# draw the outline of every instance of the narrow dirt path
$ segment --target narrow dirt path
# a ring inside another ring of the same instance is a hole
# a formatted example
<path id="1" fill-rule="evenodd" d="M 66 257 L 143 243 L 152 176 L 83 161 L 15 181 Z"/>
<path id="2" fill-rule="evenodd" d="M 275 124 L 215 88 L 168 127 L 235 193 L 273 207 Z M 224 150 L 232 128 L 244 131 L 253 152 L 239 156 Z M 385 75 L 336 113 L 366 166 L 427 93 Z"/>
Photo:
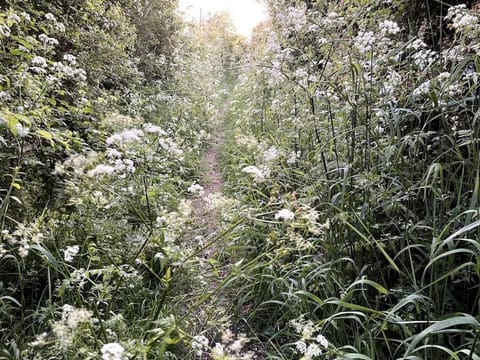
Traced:
<path id="1" fill-rule="evenodd" d="M 199 255 L 201 259 L 198 270 L 206 280 L 200 289 L 191 289 L 201 297 L 196 297 L 194 306 L 197 320 L 197 333 L 205 333 L 217 340 L 220 334 L 224 337 L 225 331 L 232 334 L 230 321 L 231 315 L 232 295 L 218 290 L 228 274 L 228 259 L 221 259 L 225 240 L 221 236 L 223 226 L 221 214 L 215 203 L 224 199 L 222 191 L 223 183 L 220 161 L 221 152 L 224 146 L 224 120 L 226 105 L 219 109 L 213 121 L 215 130 L 212 136 L 210 145 L 204 156 L 201 166 L 202 176 L 199 183 L 203 188 L 203 194 L 194 198 L 192 202 L 193 211 L 190 230 L 187 237 L 198 243 L 196 245 L 204 246 L 213 240 L 210 246 L 206 247 Z M 243 350 L 236 350 L 234 359 L 243 359 L 260 360 L 264 359 L 260 349 L 247 341 Z M 205 354 L 194 359 L 208 360 L 213 359 L 211 355 Z M 218 241 L 214 240 L 219 235 Z"/>
<path id="2" fill-rule="evenodd" d="M 203 164 L 203 174 L 202 185 L 204 189 L 203 196 L 196 197 L 192 202 L 193 212 L 193 222 L 195 226 L 194 232 L 196 237 L 210 238 L 216 235 L 219 229 L 219 215 L 212 203 L 212 199 L 219 194 L 221 194 L 223 183 L 219 161 L 220 152 L 223 145 L 223 134 L 217 131 L 217 134 L 213 135 L 211 144 L 204 157 Z M 205 249 L 203 256 L 207 257 L 216 249 Z"/>

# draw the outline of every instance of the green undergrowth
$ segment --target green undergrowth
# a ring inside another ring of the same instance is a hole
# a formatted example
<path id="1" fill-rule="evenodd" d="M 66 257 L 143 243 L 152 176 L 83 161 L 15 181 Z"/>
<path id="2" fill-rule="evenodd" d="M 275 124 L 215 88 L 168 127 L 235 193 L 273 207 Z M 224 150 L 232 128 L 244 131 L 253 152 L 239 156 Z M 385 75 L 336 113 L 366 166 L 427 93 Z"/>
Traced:
<path id="1" fill-rule="evenodd" d="M 478 192 L 479 188 L 478 125 L 478 82 L 470 77 L 478 73 L 478 52 L 473 51 L 477 29 L 460 21 L 478 21 L 478 12 L 463 6 L 438 8 L 445 23 L 442 29 L 443 45 L 429 43 L 432 33 L 419 34 L 402 17 L 402 0 L 389 7 L 373 1 L 351 2 L 350 6 L 319 1 L 309 7 L 302 4 L 271 3 L 272 23 L 258 38 L 264 44 L 253 49 L 257 62 L 246 68 L 234 92 L 228 113 L 229 131 L 224 159 L 226 194 L 235 197 L 239 203 L 235 219 L 244 219 L 233 235 L 229 256 L 241 263 L 230 285 L 237 291 L 238 322 L 246 324 L 271 359 L 479 359 L 479 233 Z"/>

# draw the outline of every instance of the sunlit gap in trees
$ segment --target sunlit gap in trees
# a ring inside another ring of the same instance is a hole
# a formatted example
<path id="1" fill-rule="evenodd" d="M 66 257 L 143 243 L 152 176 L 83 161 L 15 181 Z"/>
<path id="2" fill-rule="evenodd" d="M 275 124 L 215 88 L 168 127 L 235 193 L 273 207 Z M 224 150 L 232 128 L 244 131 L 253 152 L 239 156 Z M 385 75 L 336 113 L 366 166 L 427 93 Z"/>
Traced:
<path id="1" fill-rule="evenodd" d="M 192 18 L 201 22 L 210 16 L 210 15 L 218 12 L 227 11 L 231 17 L 238 33 L 246 37 L 250 37 L 250 35 L 255 26 L 256 26 L 267 18 L 265 6 L 256 0 L 180 0 L 179 3 L 180 4 L 179 8 L 188 18 Z"/>

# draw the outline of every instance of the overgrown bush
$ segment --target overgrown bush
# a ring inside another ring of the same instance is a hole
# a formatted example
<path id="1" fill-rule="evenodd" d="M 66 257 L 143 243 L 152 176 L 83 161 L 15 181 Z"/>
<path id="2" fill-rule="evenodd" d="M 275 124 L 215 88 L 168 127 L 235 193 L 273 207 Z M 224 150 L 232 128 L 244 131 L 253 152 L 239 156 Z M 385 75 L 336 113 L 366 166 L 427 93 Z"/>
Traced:
<path id="1" fill-rule="evenodd" d="M 241 76 L 230 110 L 231 132 L 225 171 L 230 191 L 242 196 L 238 216 L 248 218 L 237 233 L 233 249 L 241 248 L 247 264 L 239 272 L 235 286 L 240 287 L 239 306 L 251 310 L 243 315 L 260 336 L 272 343 L 270 353 L 277 358 L 473 358 L 478 352 L 478 196 L 478 48 L 478 11 L 462 5 L 440 7 L 433 1 L 417 5 L 436 9 L 431 16 L 440 16 L 445 27 L 431 36 L 438 17 L 421 19 L 422 13 L 402 12 L 409 3 L 401 1 L 300 2 L 270 1 L 271 24 L 263 30 L 264 47 L 256 43 L 254 57 L 260 61 Z M 414 15 L 421 17 L 416 24 L 408 23 Z"/>

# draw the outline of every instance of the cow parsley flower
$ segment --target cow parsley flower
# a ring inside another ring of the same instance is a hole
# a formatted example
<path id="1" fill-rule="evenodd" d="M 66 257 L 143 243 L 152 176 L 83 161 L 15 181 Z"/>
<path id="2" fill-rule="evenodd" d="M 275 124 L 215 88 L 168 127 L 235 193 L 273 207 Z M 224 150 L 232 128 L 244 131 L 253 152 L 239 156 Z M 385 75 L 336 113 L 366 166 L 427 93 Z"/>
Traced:
<path id="1" fill-rule="evenodd" d="M 16 132 L 18 136 L 18 137 L 23 138 L 27 136 L 30 130 L 30 128 L 26 127 L 19 123 L 17 123 L 15 127 Z"/>
<path id="2" fill-rule="evenodd" d="M 295 218 L 295 214 L 291 211 L 287 209 L 281 209 L 280 211 L 275 214 L 275 219 L 278 220 L 283 220 L 290 221 L 294 219 Z"/>
<path id="3" fill-rule="evenodd" d="M 296 348 L 301 354 L 305 354 L 307 350 L 307 346 L 305 342 L 303 341 L 297 341 L 295 344 Z"/>
<path id="4" fill-rule="evenodd" d="M 355 43 L 354 45 L 361 53 L 365 53 L 371 51 L 376 41 L 376 37 L 372 31 L 367 31 L 369 32 L 359 32 L 359 33 L 355 39 Z"/>
<path id="5" fill-rule="evenodd" d="M 131 129 L 125 129 L 121 132 L 120 133 L 116 133 L 106 139 L 106 144 L 109 145 L 115 144 L 117 145 L 121 145 L 124 143 L 128 143 L 140 141 L 141 139 L 144 135 L 143 131 L 138 129 L 133 128 Z"/>
<path id="6" fill-rule="evenodd" d="M 204 193 L 204 189 L 201 185 L 194 183 L 187 189 L 189 193 L 193 193 L 191 194 L 202 196 Z"/>
<path id="7" fill-rule="evenodd" d="M 310 358 L 316 357 L 322 354 L 322 351 L 320 347 L 315 343 L 310 343 L 312 344 L 309 344 L 306 350 L 305 355 Z"/>
<path id="8" fill-rule="evenodd" d="M 106 151 L 106 157 L 110 159 L 117 158 L 121 158 L 122 156 L 122 154 L 117 150 L 112 148 L 108 148 Z"/>
<path id="9" fill-rule="evenodd" d="M 242 169 L 242 172 L 252 175 L 253 175 L 254 179 L 255 182 L 260 183 L 266 180 L 264 179 L 266 178 L 264 174 L 260 169 L 255 166 L 247 166 Z"/>
<path id="10" fill-rule="evenodd" d="M 399 33 L 401 31 L 400 28 L 396 22 L 388 20 L 381 22 L 379 26 L 380 30 L 380 31 L 384 36 L 387 35 L 395 35 Z"/>
<path id="11" fill-rule="evenodd" d="M 208 344 L 209 342 L 207 338 L 203 335 L 198 335 L 194 337 L 192 343 L 192 347 L 195 351 L 198 357 L 202 355 L 204 350 L 207 349 L 208 349 Z"/>
<path id="12" fill-rule="evenodd" d="M 164 136 L 168 135 L 167 134 L 160 126 L 154 125 L 150 123 L 147 123 L 143 125 L 143 130 L 147 133 L 156 134 Z"/>
<path id="13" fill-rule="evenodd" d="M 318 336 L 317 334 L 316 340 L 322 347 L 326 349 L 329 345 L 329 341 L 321 334 L 319 334 Z"/>
<path id="14" fill-rule="evenodd" d="M 69 63 L 73 65 L 75 65 L 77 64 L 76 57 L 74 55 L 68 54 L 64 54 L 63 57 L 64 60 Z"/>
<path id="15" fill-rule="evenodd" d="M 57 39 L 49 37 L 49 36 L 43 33 L 38 36 L 38 37 L 41 42 L 45 45 L 52 46 L 57 46 L 59 43 Z"/>
<path id="16" fill-rule="evenodd" d="M 279 151 L 273 146 L 264 151 L 263 156 L 264 161 L 269 162 L 275 160 L 279 155 Z"/>
<path id="17" fill-rule="evenodd" d="M 97 165 L 94 169 L 91 170 L 86 174 L 90 177 L 100 176 L 107 175 L 111 175 L 115 172 L 116 168 L 110 165 L 100 164 L 101 165 Z"/>
<path id="18" fill-rule="evenodd" d="M 34 67 L 38 67 L 43 68 L 47 67 L 47 64 L 46 59 L 40 56 L 35 56 L 32 60 L 31 62 L 31 66 Z"/>
<path id="19" fill-rule="evenodd" d="M 114 342 L 115 343 L 108 343 L 104 345 L 101 349 L 102 356 L 102 360 L 121 360 L 124 358 L 124 354 L 125 350 L 123 346 L 118 343 Z"/>
<path id="20" fill-rule="evenodd" d="M 67 262 L 72 262 L 75 256 L 77 256 L 78 253 L 80 249 L 81 248 L 77 245 L 73 245 L 75 246 L 67 246 L 67 247 L 64 251 L 64 260 Z"/>
<path id="21" fill-rule="evenodd" d="M 446 20 L 451 21 L 450 27 L 457 31 L 463 32 L 468 34 L 470 33 L 473 35 L 474 32 L 478 32 L 479 24 L 479 17 L 469 14 L 465 4 L 461 4 L 459 5 L 450 7 L 446 16 L 445 17 Z"/>
<path id="22" fill-rule="evenodd" d="M 424 82 L 413 91 L 412 96 L 414 100 L 419 100 L 426 96 L 428 96 L 430 92 L 432 89 L 432 85 L 430 80 Z"/>
<path id="23" fill-rule="evenodd" d="M 51 13 L 48 13 L 44 15 L 45 19 L 49 21 L 53 21 L 52 22 L 56 21 L 56 20 L 55 16 Z"/>

